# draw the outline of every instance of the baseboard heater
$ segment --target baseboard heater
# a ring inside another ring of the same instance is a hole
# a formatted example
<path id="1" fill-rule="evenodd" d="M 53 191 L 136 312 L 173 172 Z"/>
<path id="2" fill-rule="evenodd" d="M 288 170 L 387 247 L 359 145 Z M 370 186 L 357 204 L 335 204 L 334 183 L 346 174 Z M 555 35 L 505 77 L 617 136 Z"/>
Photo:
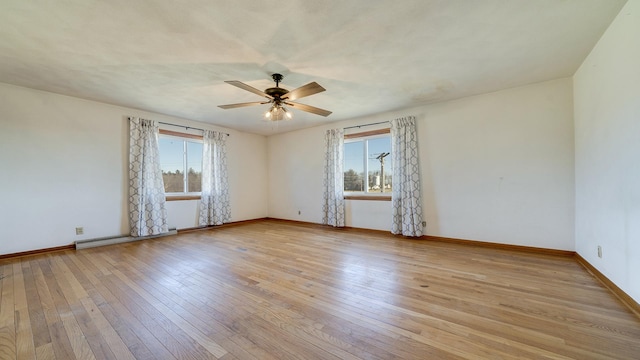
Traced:
<path id="1" fill-rule="evenodd" d="M 130 242 L 173 235 L 177 234 L 176 228 L 170 228 L 169 232 L 156 235 L 145 236 L 141 237 L 134 237 L 126 235 L 115 236 L 98 238 L 82 240 L 75 242 L 75 246 L 76 250 L 96 247 L 110 245 L 120 243 Z"/>

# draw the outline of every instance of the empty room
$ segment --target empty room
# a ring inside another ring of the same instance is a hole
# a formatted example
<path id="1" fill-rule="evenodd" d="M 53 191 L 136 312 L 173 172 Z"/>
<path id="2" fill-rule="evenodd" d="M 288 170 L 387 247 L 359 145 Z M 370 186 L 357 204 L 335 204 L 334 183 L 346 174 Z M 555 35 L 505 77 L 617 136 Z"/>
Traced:
<path id="1" fill-rule="evenodd" d="M 585 0 L 231 1 L 1 1 L 0 10 L 0 359 L 640 359 L 640 23 L 640 0 Z"/>

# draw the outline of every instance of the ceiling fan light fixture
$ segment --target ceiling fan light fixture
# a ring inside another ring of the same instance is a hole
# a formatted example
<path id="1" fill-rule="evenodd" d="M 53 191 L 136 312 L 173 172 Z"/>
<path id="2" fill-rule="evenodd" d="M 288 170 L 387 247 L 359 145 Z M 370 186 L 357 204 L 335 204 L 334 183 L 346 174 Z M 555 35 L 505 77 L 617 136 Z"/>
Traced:
<path id="1" fill-rule="evenodd" d="M 287 111 L 287 109 L 281 104 L 273 104 L 269 109 L 264 115 L 265 119 L 268 121 L 274 121 L 287 120 L 292 119 L 293 116 L 291 112 Z"/>
<path id="2" fill-rule="evenodd" d="M 284 112 L 286 119 L 287 120 L 292 119 L 293 116 L 291 112 L 287 111 L 286 108 L 282 107 L 282 109 Z"/>

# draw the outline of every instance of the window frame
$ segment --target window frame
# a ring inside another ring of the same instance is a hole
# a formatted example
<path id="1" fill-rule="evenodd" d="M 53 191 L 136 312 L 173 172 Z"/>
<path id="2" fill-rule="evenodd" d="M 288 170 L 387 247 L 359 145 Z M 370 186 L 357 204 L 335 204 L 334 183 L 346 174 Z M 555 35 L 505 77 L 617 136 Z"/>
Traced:
<path id="1" fill-rule="evenodd" d="M 390 137 L 390 128 L 384 128 L 375 130 L 349 134 L 344 134 L 344 142 L 345 144 L 354 142 L 387 137 Z M 391 196 L 389 193 L 379 192 L 368 192 L 368 183 L 364 192 L 348 191 L 344 191 L 344 200 L 364 200 L 387 201 L 391 201 Z M 366 166 L 368 150 L 367 146 L 365 144 L 365 155 L 363 158 L 363 165 L 365 165 L 365 178 L 368 182 L 368 166 Z"/>
<path id="2" fill-rule="evenodd" d="M 162 129 L 159 129 L 159 137 L 168 137 L 180 139 L 184 142 L 182 147 L 186 149 L 186 142 L 203 143 L 203 136 L 201 135 L 192 134 Z M 201 192 L 185 192 L 165 192 L 165 197 L 166 201 L 193 200 L 201 200 Z M 183 160 L 184 182 L 185 189 L 188 188 L 188 169 L 184 169 L 188 166 L 187 150 L 183 150 Z"/>

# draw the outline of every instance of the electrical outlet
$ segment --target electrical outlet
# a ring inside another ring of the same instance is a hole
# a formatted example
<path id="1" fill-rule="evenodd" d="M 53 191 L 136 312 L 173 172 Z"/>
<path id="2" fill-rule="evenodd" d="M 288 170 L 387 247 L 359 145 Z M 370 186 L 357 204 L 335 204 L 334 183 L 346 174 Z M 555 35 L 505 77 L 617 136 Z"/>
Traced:
<path id="1" fill-rule="evenodd" d="M 422 226 L 425 227 L 426 227 L 426 221 L 422 221 Z"/>
<path id="2" fill-rule="evenodd" d="M 299 209 L 298 211 L 298 215 L 301 215 L 301 211 Z"/>
<path id="3" fill-rule="evenodd" d="M 84 234 L 84 230 L 83 227 L 76 227 L 75 230 L 76 231 L 76 235 L 82 235 Z"/>
<path id="4" fill-rule="evenodd" d="M 599 244 L 597 247 L 597 254 L 599 258 L 602 258 L 602 248 Z"/>

